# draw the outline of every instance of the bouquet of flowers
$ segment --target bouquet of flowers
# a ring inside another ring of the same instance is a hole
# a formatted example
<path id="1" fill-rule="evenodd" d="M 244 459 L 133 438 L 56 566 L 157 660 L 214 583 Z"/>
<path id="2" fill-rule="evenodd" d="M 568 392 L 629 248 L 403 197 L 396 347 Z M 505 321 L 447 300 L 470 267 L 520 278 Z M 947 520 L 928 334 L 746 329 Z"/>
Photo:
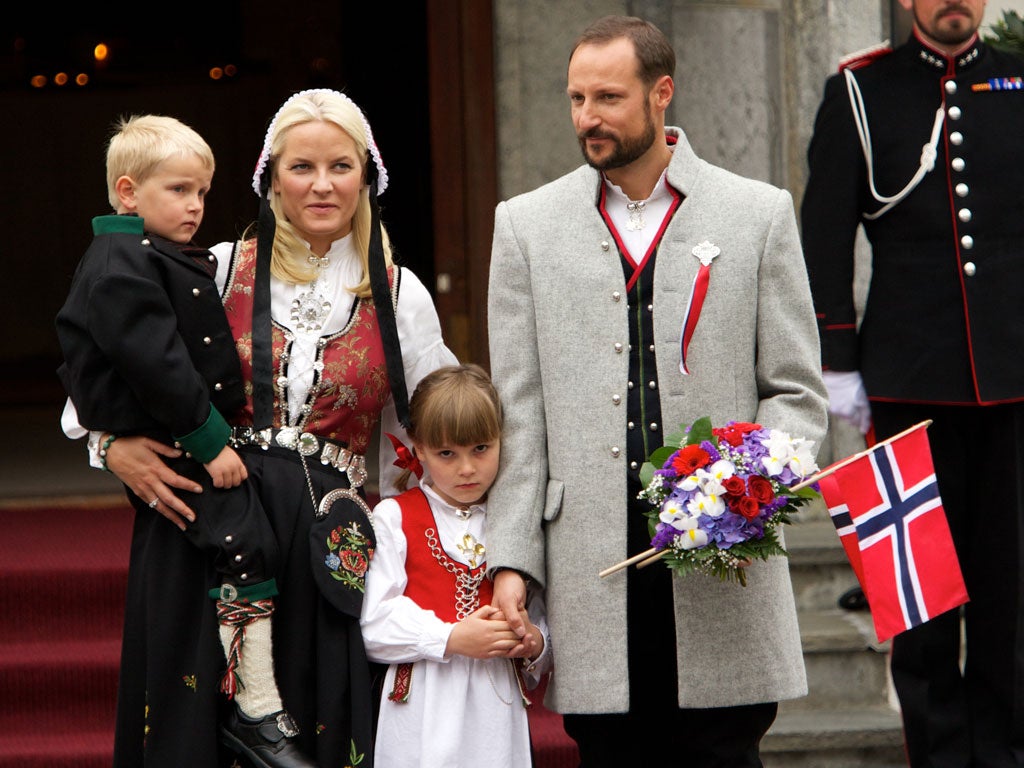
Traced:
<path id="1" fill-rule="evenodd" d="M 778 539 L 778 527 L 791 522 L 790 513 L 821 495 L 816 484 L 805 480 L 819 470 L 814 461 L 813 442 L 753 423 L 731 422 L 715 429 L 705 416 L 682 432 L 670 436 L 663 447 L 653 453 L 640 472 L 645 488 L 639 495 L 655 507 L 649 511 L 652 553 L 681 573 L 700 571 L 746 585 L 745 562 L 777 555 L 789 556 Z"/>

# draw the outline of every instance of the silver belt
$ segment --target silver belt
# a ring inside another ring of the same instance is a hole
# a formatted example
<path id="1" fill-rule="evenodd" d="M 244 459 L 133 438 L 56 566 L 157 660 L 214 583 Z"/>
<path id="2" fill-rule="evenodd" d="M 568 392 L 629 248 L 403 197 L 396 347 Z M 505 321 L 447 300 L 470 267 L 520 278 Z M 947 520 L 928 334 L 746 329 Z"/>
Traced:
<path id="1" fill-rule="evenodd" d="M 232 427 L 231 442 L 233 446 L 254 445 L 265 449 L 275 446 L 294 451 L 302 457 L 310 459 L 318 459 L 322 465 L 331 467 L 347 475 L 351 488 L 358 488 L 365 483 L 367 476 L 365 455 L 356 454 L 339 443 L 318 437 L 297 427 L 271 428 L 257 430 L 251 427 Z"/>

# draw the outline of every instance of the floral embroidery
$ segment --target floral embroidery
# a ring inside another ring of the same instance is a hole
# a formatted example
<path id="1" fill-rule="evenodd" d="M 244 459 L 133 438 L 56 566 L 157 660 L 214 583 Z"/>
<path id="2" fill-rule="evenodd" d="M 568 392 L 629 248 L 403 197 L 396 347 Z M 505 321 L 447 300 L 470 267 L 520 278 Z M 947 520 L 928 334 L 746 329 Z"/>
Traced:
<path id="1" fill-rule="evenodd" d="M 360 592 L 365 592 L 365 576 L 373 555 L 373 550 L 369 538 L 360 531 L 358 522 L 353 522 L 348 527 L 338 526 L 331 531 L 327 539 L 328 553 L 325 558 L 325 564 L 330 571 L 332 578 Z"/>
<path id="2" fill-rule="evenodd" d="M 186 686 L 195 692 L 197 689 L 197 682 L 196 675 L 185 675 L 181 677 Z"/>

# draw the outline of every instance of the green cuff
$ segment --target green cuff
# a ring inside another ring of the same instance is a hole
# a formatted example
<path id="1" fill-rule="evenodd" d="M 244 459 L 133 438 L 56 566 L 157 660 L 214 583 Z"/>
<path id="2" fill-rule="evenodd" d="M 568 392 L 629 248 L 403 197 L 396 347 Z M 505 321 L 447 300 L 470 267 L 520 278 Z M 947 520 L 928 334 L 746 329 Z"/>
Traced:
<path id="1" fill-rule="evenodd" d="M 181 437 L 175 437 L 175 441 L 194 458 L 202 464 L 206 464 L 213 460 L 228 443 L 231 435 L 231 428 L 215 407 L 211 405 L 209 416 L 204 424 L 189 434 Z"/>
<path id="2" fill-rule="evenodd" d="M 232 602 L 239 600 L 246 602 L 251 602 L 272 597 L 278 594 L 276 579 L 272 578 L 261 583 L 245 586 L 231 585 L 227 584 L 211 589 L 208 594 L 211 598 L 225 600 Z"/>

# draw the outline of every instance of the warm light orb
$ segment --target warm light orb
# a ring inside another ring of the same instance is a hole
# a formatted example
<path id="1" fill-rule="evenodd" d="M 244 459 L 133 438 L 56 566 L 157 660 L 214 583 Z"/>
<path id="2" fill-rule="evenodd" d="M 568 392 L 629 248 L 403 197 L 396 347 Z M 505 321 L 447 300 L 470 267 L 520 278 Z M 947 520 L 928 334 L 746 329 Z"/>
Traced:
<path id="1" fill-rule="evenodd" d="M 107 45 L 103 43 L 98 43 L 94 48 L 94 57 L 96 61 L 105 61 L 110 53 Z"/>
<path id="2" fill-rule="evenodd" d="M 37 88 L 41 88 L 45 87 L 48 81 L 45 75 L 36 75 L 31 78 L 30 82 L 33 87 Z"/>
<path id="3" fill-rule="evenodd" d="M 54 77 L 54 83 L 59 86 L 67 85 L 69 79 L 67 73 L 63 72 L 58 72 Z"/>
<path id="4" fill-rule="evenodd" d="M 78 86 L 85 86 L 89 81 L 89 76 L 85 73 L 80 73 L 76 76 L 75 81 Z"/>
<path id="5" fill-rule="evenodd" d="M 222 78 L 224 73 L 221 67 L 212 67 L 209 71 L 209 77 L 214 80 L 218 80 Z"/>

